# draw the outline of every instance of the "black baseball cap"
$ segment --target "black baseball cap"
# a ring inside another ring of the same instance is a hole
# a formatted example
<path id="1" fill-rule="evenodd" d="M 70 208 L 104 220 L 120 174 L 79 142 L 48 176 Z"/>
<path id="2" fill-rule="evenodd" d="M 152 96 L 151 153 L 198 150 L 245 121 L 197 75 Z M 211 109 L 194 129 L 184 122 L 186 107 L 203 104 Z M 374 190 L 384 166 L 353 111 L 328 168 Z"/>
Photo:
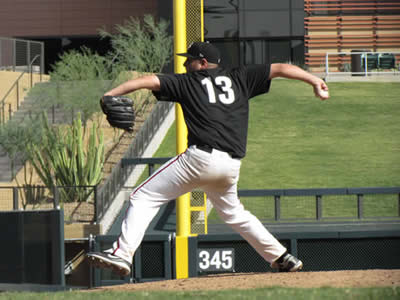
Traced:
<path id="1" fill-rule="evenodd" d="M 209 42 L 195 42 L 191 44 L 190 45 L 186 53 L 177 53 L 177 55 L 186 57 L 194 59 L 200 59 L 205 58 L 208 62 L 212 63 L 219 64 L 221 59 L 219 50 Z"/>

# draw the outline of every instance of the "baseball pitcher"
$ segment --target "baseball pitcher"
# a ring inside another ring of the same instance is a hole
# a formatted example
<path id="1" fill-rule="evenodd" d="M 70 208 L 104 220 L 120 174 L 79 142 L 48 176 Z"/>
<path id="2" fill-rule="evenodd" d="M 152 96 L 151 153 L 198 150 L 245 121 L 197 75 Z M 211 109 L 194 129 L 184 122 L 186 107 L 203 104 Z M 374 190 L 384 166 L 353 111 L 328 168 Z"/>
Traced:
<path id="1" fill-rule="evenodd" d="M 89 261 L 96 266 L 110 268 L 120 275 L 130 274 L 133 255 L 140 244 L 148 226 L 162 205 L 196 188 L 201 188 L 206 194 L 221 218 L 247 241 L 272 267 L 280 270 L 293 272 L 301 269 L 303 265 L 301 261 L 287 252 L 286 248 L 275 238 L 253 214 L 245 209 L 238 198 L 237 187 L 241 163 L 246 151 L 249 111 L 249 100 L 258 95 L 268 93 L 273 78 L 281 77 L 304 81 L 313 87 L 315 95 L 322 100 L 329 99 L 328 88 L 323 80 L 293 65 L 285 64 L 269 64 L 242 66 L 235 68 L 224 68 L 220 66 L 220 54 L 217 48 L 210 43 L 204 42 L 196 42 L 189 47 L 186 53 L 177 54 L 185 57 L 186 74 L 159 74 L 149 75 L 128 81 L 107 92 L 101 102 L 118 101 L 120 96 L 142 89 L 150 89 L 159 101 L 170 101 L 177 102 L 181 105 L 188 130 L 188 149 L 160 167 L 158 171 L 137 187 L 130 196 L 130 204 L 123 222 L 120 236 L 114 243 L 112 248 L 102 252 L 88 254 Z M 113 114 L 110 123 L 118 124 L 119 114 Z"/>

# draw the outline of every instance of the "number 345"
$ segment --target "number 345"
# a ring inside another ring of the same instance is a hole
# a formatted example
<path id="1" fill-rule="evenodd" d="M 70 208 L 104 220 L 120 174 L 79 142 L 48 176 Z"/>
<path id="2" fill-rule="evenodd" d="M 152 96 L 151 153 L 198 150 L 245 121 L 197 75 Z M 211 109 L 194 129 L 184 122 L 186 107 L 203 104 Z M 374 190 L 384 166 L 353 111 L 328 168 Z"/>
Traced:
<path id="1" fill-rule="evenodd" d="M 214 251 L 204 250 L 198 252 L 199 263 L 198 265 L 201 270 L 231 270 L 233 267 L 233 249 L 227 250 L 218 250 Z"/>

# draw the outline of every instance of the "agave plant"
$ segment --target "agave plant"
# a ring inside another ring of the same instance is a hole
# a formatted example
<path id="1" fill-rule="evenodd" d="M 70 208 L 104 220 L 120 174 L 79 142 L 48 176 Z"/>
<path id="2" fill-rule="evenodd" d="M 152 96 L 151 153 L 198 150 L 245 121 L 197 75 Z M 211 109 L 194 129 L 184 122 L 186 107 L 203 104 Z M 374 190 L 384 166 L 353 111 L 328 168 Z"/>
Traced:
<path id="1" fill-rule="evenodd" d="M 48 123 L 46 116 L 43 117 L 44 131 L 44 138 L 41 145 L 31 144 L 29 148 L 29 160 L 45 185 L 53 192 L 54 187 L 58 187 L 60 192 L 61 202 L 87 201 L 93 189 L 87 189 L 86 186 L 94 186 L 98 184 L 102 177 L 102 170 L 104 162 L 104 143 L 103 134 L 94 122 L 89 132 L 89 136 L 86 140 L 80 116 L 79 113 L 72 125 L 66 128 L 55 127 L 51 127 Z"/>

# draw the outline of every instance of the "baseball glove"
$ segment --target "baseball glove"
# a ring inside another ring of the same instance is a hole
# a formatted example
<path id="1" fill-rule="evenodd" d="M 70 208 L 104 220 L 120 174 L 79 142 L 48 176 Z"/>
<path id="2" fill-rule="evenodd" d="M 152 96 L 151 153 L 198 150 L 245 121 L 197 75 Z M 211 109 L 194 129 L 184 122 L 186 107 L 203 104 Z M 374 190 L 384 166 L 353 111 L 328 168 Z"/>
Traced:
<path id="1" fill-rule="evenodd" d="M 133 101 L 129 98 L 120 96 L 105 96 L 100 100 L 100 104 L 103 112 L 107 117 L 107 120 L 112 127 L 123 129 L 127 131 L 132 132 L 133 130 L 135 118 L 135 113 L 133 105 Z"/>

